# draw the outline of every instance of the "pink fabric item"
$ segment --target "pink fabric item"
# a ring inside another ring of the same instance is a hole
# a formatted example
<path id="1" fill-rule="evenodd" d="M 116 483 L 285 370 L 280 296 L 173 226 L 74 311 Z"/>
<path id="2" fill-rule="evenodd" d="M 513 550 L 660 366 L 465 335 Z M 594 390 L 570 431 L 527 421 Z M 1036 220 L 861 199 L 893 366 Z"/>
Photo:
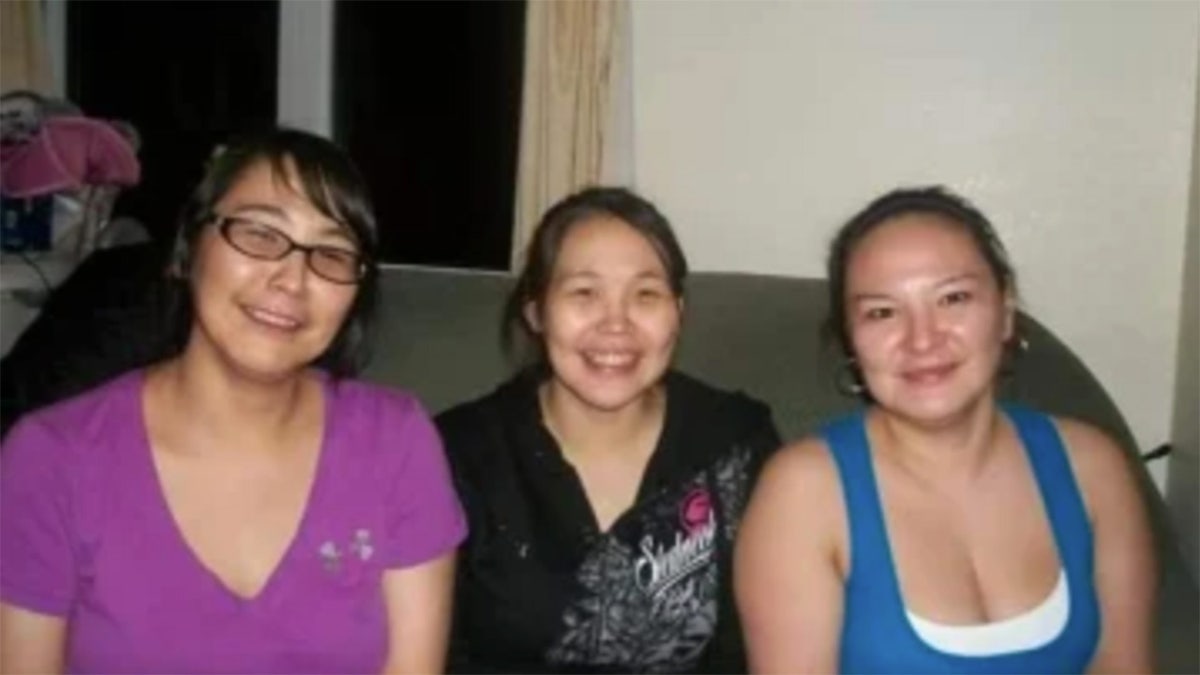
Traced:
<path id="1" fill-rule="evenodd" d="M 106 121 L 77 116 L 58 116 L 45 119 L 38 133 L 27 143 L 0 147 L 0 193 L 13 198 L 33 197 L 95 185 L 136 185 L 140 179 L 140 165 L 130 142 Z"/>

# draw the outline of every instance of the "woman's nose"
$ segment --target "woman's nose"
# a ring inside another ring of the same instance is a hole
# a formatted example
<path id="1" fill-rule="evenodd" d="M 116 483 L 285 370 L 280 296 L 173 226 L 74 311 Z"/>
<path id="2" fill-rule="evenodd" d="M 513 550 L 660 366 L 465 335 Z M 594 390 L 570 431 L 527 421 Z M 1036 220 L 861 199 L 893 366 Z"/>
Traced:
<path id="1" fill-rule="evenodd" d="M 305 278 L 309 271 L 308 266 L 307 253 L 300 249 L 294 249 L 281 259 L 272 263 L 276 266 L 271 276 L 272 286 L 291 292 L 296 292 L 303 285 Z"/>
<path id="2" fill-rule="evenodd" d="M 629 318 L 628 313 L 629 309 L 628 304 L 623 298 L 618 297 L 608 299 L 604 304 L 604 313 L 602 319 L 602 328 L 612 331 L 623 330 L 627 328 L 629 324 Z"/>
<path id="3" fill-rule="evenodd" d="M 940 335 L 940 328 L 937 323 L 935 316 L 927 312 L 913 312 L 909 317 L 907 324 L 907 344 L 912 351 L 919 352 L 927 351 L 936 345 Z"/>

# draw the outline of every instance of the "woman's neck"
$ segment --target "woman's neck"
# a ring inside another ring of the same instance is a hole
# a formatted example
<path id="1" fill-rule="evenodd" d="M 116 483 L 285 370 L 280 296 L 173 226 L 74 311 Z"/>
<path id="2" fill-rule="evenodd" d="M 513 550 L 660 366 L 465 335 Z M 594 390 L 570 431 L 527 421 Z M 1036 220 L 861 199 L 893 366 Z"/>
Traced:
<path id="1" fill-rule="evenodd" d="M 992 397 L 985 397 L 953 418 L 934 424 L 926 424 L 876 407 L 872 409 L 870 426 L 886 456 L 908 472 L 931 481 L 950 481 L 968 484 L 982 474 L 1000 446 L 1003 433 L 1003 418 Z"/>
<path id="2" fill-rule="evenodd" d="M 243 376 L 210 360 L 185 351 L 182 355 L 159 366 L 152 375 L 161 410 L 178 438 L 203 439 L 215 447 L 261 448 L 268 450 L 278 445 L 279 439 L 289 437 L 314 422 L 312 393 L 315 386 L 310 373 L 302 371 L 288 377 L 268 381 Z M 236 443 L 211 441 L 234 439 Z M 315 421 L 321 422 L 319 413 Z"/>
<path id="3" fill-rule="evenodd" d="M 553 377 L 539 385 L 538 394 L 543 422 L 567 452 L 578 454 L 625 448 L 635 452 L 649 443 L 651 447 L 656 443 L 664 422 L 666 407 L 665 387 L 661 383 L 647 390 L 643 394 L 619 409 L 607 410 L 595 407 L 582 400 Z"/>

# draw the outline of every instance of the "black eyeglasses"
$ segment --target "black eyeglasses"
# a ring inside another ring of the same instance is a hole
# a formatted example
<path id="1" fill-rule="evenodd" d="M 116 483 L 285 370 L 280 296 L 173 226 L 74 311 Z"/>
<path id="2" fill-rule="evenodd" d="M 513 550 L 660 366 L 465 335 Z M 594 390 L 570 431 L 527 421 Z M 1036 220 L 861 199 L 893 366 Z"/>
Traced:
<path id="1" fill-rule="evenodd" d="M 367 263 L 361 254 L 352 250 L 335 246 L 299 244 L 279 229 L 250 219 L 238 216 L 215 216 L 215 221 L 224 240 L 237 251 L 249 257 L 262 260 L 281 260 L 295 250 L 301 251 L 310 270 L 323 279 L 338 284 L 356 284 L 366 275 Z"/>

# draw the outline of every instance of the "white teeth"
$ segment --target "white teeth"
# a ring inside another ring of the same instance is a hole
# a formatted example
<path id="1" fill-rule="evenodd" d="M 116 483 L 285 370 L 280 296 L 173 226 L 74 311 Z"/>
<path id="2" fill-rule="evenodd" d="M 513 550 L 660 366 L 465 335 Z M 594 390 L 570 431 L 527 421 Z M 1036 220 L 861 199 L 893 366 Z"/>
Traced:
<path id="1" fill-rule="evenodd" d="M 256 320 L 275 327 L 290 330 L 294 330 L 300 326 L 300 322 L 290 317 L 259 309 L 250 309 L 249 314 Z"/>
<path id="2" fill-rule="evenodd" d="M 634 362 L 634 354 L 627 352 L 590 352 L 585 355 L 588 361 L 598 366 L 611 368 L 628 366 Z"/>

